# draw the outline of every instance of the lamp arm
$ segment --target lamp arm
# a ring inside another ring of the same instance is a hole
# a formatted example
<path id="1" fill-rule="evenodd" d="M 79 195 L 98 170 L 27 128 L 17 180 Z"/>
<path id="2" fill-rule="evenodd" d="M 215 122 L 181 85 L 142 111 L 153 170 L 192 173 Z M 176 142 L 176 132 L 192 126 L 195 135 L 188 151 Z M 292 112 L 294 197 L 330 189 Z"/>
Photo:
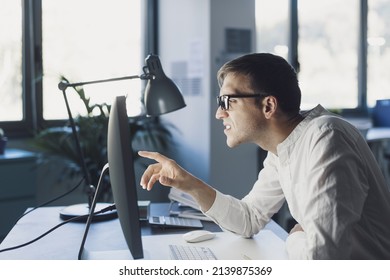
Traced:
<path id="1" fill-rule="evenodd" d="M 91 205 L 93 196 L 95 192 L 95 187 L 92 185 L 90 175 L 87 169 L 86 162 L 81 147 L 80 142 L 77 131 L 76 132 L 76 127 L 70 108 L 66 93 L 66 89 L 65 87 L 62 91 L 67 111 L 68 115 L 68 120 L 69 120 L 77 151 L 78 154 L 80 158 L 80 163 L 85 179 L 86 183 L 88 187 L 88 203 L 89 207 Z"/>
<path id="2" fill-rule="evenodd" d="M 86 183 L 88 187 L 88 196 L 89 200 L 88 202 L 89 206 L 91 206 L 94 193 L 95 193 L 96 188 L 92 185 L 91 180 L 89 173 L 87 169 L 85 158 L 83 152 L 81 148 L 80 142 L 77 131 L 76 132 L 76 127 L 67 98 L 66 89 L 69 87 L 74 87 L 86 85 L 91 84 L 95 84 L 109 82 L 134 79 L 148 80 L 153 78 L 153 76 L 147 72 L 148 69 L 144 67 L 143 71 L 145 72 L 141 75 L 136 75 L 114 78 L 98 80 L 82 82 L 73 83 L 69 83 L 65 81 L 61 81 L 58 85 L 58 88 L 62 91 L 67 111 L 70 124 L 74 138 L 76 146 L 77 151 L 80 157 L 80 161 L 81 167 L 85 177 Z"/>
<path id="3" fill-rule="evenodd" d="M 83 86 L 84 85 L 101 83 L 117 81 L 124 80 L 136 79 L 147 80 L 152 78 L 150 74 L 146 73 L 141 75 L 126 76 L 122 77 L 114 78 L 99 80 L 90 81 L 74 83 L 69 83 L 65 81 L 61 81 L 58 85 L 58 88 L 63 91 L 69 87 Z"/>

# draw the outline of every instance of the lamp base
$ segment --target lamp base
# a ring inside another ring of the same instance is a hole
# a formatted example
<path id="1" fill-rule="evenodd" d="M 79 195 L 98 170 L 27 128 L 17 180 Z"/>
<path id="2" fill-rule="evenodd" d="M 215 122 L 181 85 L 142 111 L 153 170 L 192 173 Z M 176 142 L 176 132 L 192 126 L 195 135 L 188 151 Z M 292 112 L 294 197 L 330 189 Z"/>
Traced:
<path id="1" fill-rule="evenodd" d="M 84 204 L 77 204 L 66 207 L 60 210 L 60 218 L 65 221 L 75 217 L 84 216 L 86 217 L 78 219 L 74 222 L 86 222 L 90 211 L 90 206 L 86 203 L 82 203 Z M 117 211 L 115 210 L 111 210 L 113 211 L 109 211 L 99 214 L 95 215 L 92 219 L 93 222 L 98 221 L 105 221 L 117 218 Z M 97 212 L 107 207 L 113 205 L 110 203 L 97 203 L 95 208 L 95 212 Z"/>

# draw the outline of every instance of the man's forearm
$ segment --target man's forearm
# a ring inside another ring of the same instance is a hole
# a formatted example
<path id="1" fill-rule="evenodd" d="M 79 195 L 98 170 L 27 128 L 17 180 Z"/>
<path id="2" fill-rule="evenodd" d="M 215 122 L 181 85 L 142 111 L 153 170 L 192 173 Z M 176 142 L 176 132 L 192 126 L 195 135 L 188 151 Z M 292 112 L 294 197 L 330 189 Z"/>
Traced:
<path id="1" fill-rule="evenodd" d="M 193 186 L 189 189 L 188 193 L 196 200 L 200 207 L 203 212 L 205 212 L 209 210 L 213 204 L 215 200 L 216 196 L 216 191 L 210 186 L 205 183 L 201 180 L 197 178 Z"/>

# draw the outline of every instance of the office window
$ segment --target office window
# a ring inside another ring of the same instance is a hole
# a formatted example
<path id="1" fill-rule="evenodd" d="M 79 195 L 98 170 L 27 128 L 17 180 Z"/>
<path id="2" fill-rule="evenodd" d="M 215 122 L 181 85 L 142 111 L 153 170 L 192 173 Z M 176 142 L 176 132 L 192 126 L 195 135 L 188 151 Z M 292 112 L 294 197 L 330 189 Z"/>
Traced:
<path id="1" fill-rule="evenodd" d="M 63 74 L 70 82 L 77 82 L 103 79 L 141 74 L 144 61 L 141 39 L 141 1 L 118 0 L 114 1 L 96 0 L 42 0 L 42 47 L 43 69 L 43 118 L 47 120 L 68 118 L 62 94 L 57 86 Z M 116 95 L 128 95 L 128 115 L 136 115 L 140 113 L 141 80 L 133 80 L 84 86 L 85 94 L 91 98 L 91 103 L 110 103 Z M 73 115 L 83 114 L 83 105 L 75 92 L 70 87 L 67 92 Z"/>
<path id="2" fill-rule="evenodd" d="M 299 79 L 302 91 L 302 110 L 311 108 L 319 103 L 330 109 L 344 109 L 348 111 L 366 112 L 367 106 L 373 106 L 373 100 L 385 95 L 387 90 L 379 90 L 379 88 L 388 88 L 388 81 L 382 82 L 382 86 L 375 82 L 372 77 L 384 79 L 386 66 L 383 62 L 387 54 L 385 45 L 381 46 L 380 58 L 376 58 L 377 62 L 369 56 L 373 53 L 369 45 L 368 70 L 368 103 L 365 102 L 367 98 L 365 69 L 358 67 L 365 64 L 367 58 L 364 51 L 366 46 L 362 44 L 361 37 L 365 36 L 363 31 L 368 28 L 363 16 L 366 11 L 366 0 L 326 1 L 294 0 L 280 0 L 276 1 L 256 0 L 257 46 L 257 51 L 264 51 L 278 54 L 288 59 L 291 64 L 297 67 Z M 369 7 L 376 12 L 375 19 L 381 23 L 376 25 L 376 33 L 383 32 L 378 35 L 370 35 L 368 39 L 369 44 L 383 44 L 386 32 L 383 27 L 381 32 L 379 25 L 388 26 L 389 5 L 386 0 L 373 0 L 376 4 L 368 0 Z M 370 26 L 374 12 L 369 13 L 368 34 L 373 32 Z M 379 71 L 380 75 L 374 75 L 374 71 Z M 374 94 L 374 84 L 377 89 Z"/>
<path id="3" fill-rule="evenodd" d="M 20 121 L 23 117 L 23 99 L 22 95 L 23 91 L 22 82 L 22 14 L 21 1 L 9 0 L 1 0 L 0 19 L 0 98 L 1 102 L 0 117 L 0 121 Z"/>
<path id="4" fill-rule="evenodd" d="M 322 1 L 298 0 L 299 33 L 298 54 L 300 66 L 299 79 L 302 91 L 302 109 L 311 108 L 320 103 L 327 108 L 355 108 L 358 104 L 357 75 L 358 55 L 358 2 L 357 0 L 347 0 L 343 1 L 333 0 Z"/>
<path id="5" fill-rule="evenodd" d="M 267 52 L 282 56 L 287 60 L 289 47 L 288 48 L 289 28 L 289 0 L 276 0 L 272 1 L 266 0 L 258 0 L 255 2 L 256 6 L 256 17 L 257 39 L 257 47 L 259 52 Z"/>
<path id="6" fill-rule="evenodd" d="M 367 54 L 367 98 L 368 106 L 373 107 L 377 99 L 388 99 L 390 95 L 390 32 L 389 28 L 390 24 L 390 4 L 388 0 L 369 0 L 368 5 L 369 8 L 368 13 L 368 36 L 367 41 L 368 45 Z"/>
<path id="7" fill-rule="evenodd" d="M 87 81 L 142 74 L 142 69 L 146 53 L 157 53 L 155 22 L 157 5 L 157 1 L 127 0 L 117 0 L 113 2 L 102 0 L 19 0 L 0 0 L 0 98 L 1 102 L 0 125 L 10 137 L 30 136 L 43 127 L 62 124 L 67 117 L 62 93 L 58 88 L 60 77 L 64 76 L 72 82 Z M 87 96 L 91 98 L 91 103 L 111 103 L 116 95 L 128 95 L 128 112 L 130 116 L 139 114 L 142 110 L 140 99 L 145 83 L 137 79 L 83 87 Z M 83 105 L 76 93 L 71 88 L 67 90 L 73 115 L 84 114 Z M 143 28 L 149 30 L 141 34 Z"/>

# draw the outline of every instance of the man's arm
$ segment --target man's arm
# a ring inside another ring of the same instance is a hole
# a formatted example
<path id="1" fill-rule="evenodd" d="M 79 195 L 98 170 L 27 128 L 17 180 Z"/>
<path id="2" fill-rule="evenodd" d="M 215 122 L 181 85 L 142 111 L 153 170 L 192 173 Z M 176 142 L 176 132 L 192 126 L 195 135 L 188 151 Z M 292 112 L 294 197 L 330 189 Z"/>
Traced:
<path id="1" fill-rule="evenodd" d="M 363 164 L 356 149 L 357 145 L 354 142 L 357 137 L 351 133 L 347 135 L 343 130 L 331 127 L 331 129 L 322 128 L 314 133 L 310 144 L 306 145 L 310 151 L 310 155 L 307 159 L 307 179 L 304 185 L 305 191 L 300 200 L 300 222 L 305 232 L 296 231 L 287 238 L 287 248 L 290 258 L 315 259 L 346 259 L 351 257 L 351 235 L 353 226 L 359 221 L 363 208 L 367 190 L 364 168 Z"/>
<path id="2" fill-rule="evenodd" d="M 210 209 L 215 200 L 216 194 L 215 190 L 198 178 L 194 176 L 180 166 L 173 160 L 166 157 L 156 152 L 139 151 L 139 155 L 143 157 L 155 160 L 156 163 L 149 165 L 142 176 L 140 184 L 144 189 L 151 190 L 157 181 L 162 185 L 176 188 L 191 195 L 196 201 L 204 212 Z"/>
<path id="3" fill-rule="evenodd" d="M 157 162 L 148 166 L 141 179 L 141 185 L 144 189 L 151 190 L 155 182 L 159 181 L 162 185 L 174 187 L 182 191 L 191 195 L 199 205 L 202 211 L 219 225 L 225 229 L 236 233 L 246 237 L 249 237 L 259 232 L 266 224 L 270 219 L 274 213 L 278 211 L 284 202 L 284 196 L 279 184 L 275 181 L 277 178 L 272 168 L 268 168 L 264 168 L 262 174 L 248 195 L 241 200 L 231 196 L 219 192 L 182 168 L 173 160 L 154 152 L 145 152 L 143 151 L 138 153 L 144 157 L 155 160 Z M 269 171 L 264 173 L 264 169 Z"/>

